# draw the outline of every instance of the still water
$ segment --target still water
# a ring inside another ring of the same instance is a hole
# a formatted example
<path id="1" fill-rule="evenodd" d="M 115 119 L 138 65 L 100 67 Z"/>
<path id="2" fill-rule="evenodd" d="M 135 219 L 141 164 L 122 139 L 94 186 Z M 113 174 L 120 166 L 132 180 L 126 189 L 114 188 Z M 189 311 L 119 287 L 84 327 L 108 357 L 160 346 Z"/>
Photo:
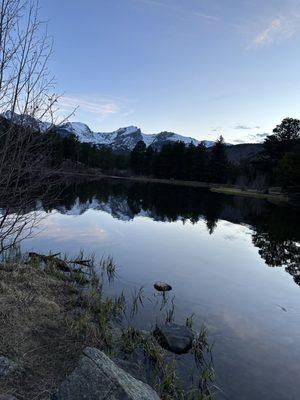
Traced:
<path id="1" fill-rule="evenodd" d="M 276 205 L 262 200 L 216 194 L 201 189 L 163 185 L 103 181 L 68 187 L 60 200 L 44 209 L 48 216 L 41 223 L 38 234 L 22 243 L 23 250 L 32 250 L 44 253 L 61 251 L 75 257 L 81 248 L 87 253 L 94 253 L 97 259 L 111 254 L 119 267 L 118 278 L 109 289 L 112 293 L 119 293 L 124 288 L 129 292 L 143 285 L 150 300 L 154 293 L 153 284 L 156 280 L 164 281 L 172 285 L 175 298 L 175 322 L 184 324 L 187 316 L 194 314 L 194 329 L 199 329 L 203 323 L 207 326 L 209 342 L 214 343 L 213 350 L 214 366 L 217 378 L 216 383 L 224 391 L 217 396 L 221 399 L 240 400 L 268 399 L 273 400 L 292 400 L 300 397 L 300 211 L 285 205 Z M 155 321 L 152 304 L 149 299 L 135 322 L 140 328 L 149 329 Z M 179 356 L 183 371 L 189 368 L 189 356 Z"/>

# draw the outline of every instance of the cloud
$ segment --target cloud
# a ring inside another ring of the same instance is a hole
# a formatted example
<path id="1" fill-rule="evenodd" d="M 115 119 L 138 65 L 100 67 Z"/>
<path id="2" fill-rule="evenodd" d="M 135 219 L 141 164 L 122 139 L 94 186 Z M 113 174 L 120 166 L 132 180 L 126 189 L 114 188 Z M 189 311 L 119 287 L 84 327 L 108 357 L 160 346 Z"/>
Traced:
<path id="1" fill-rule="evenodd" d="M 94 114 L 103 118 L 104 118 L 112 114 L 116 114 L 120 111 L 120 107 L 115 100 L 103 99 L 96 99 L 89 96 L 63 96 L 59 101 L 60 112 L 68 113 L 72 112 L 76 109 L 80 109 L 78 110 L 89 113 Z"/>
<path id="2" fill-rule="evenodd" d="M 294 13 L 287 16 L 280 16 L 271 20 L 263 30 L 256 34 L 250 47 L 258 48 L 267 45 L 271 45 L 275 43 L 281 42 L 290 38 L 294 35 L 299 27 L 300 17 L 298 14 Z"/>
<path id="3" fill-rule="evenodd" d="M 247 143 L 247 141 L 239 139 L 236 139 L 232 140 L 233 143 L 238 144 L 242 144 Z"/>
<path id="4" fill-rule="evenodd" d="M 212 127 L 209 129 L 213 132 L 219 132 L 223 130 L 223 128 L 219 126 L 214 126 L 216 127 Z"/>
<path id="5" fill-rule="evenodd" d="M 242 124 L 237 124 L 234 128 L 234 129 L 239 130 L 245 130 L 260 129 L 260 128 L 261 127 L 257 126 L 254 127 Z"/>
<path id="6" fill-rule="evenodd" d="M 249 139 L 252 141 L 256 142 L 259 141 L 259 142 L 266 138 L 269 134 L 270 133 L 256 133 L 258 134 L 250 135 L 249 134 Z"/>
<path id="7" fill-rule="evenodd" d="M 192 10 L 174 5 L 175 4 L 164 2 L 166 1 L 158 0 L 133 0 L 139 3 L 141 3 L 153 6 L 163 7 L 175 12 L 180 12 L 178 13 L 194 17 L 198 17 L 202 19 L 205 19 L 209 21 L 217 22 L 221 19 L 220 18 L 216 16 L 207 14 L 199 11 Z"/>
<path id="8" fill-rule="evenodd" d="M 270 134 L 266 133 L 261 133 L 254 135 L 259 138 L 264 138 L 268 136 Z"/>

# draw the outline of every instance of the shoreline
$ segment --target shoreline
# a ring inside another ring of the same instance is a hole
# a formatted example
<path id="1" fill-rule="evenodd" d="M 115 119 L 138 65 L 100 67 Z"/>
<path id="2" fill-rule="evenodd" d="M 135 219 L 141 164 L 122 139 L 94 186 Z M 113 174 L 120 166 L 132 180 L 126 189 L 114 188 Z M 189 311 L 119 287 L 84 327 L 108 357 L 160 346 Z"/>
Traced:
<path id="1" fill-rule="evenodd" d="M 165 326 L 172 327 L 173 320 L 162 319 L 161 325 L 154 325 L 147 331 L 137 329 L 133 324 L 133 319 L 146 298 L 142 287 L 135 292 L 131 305 L 127 300 L 128 294 L 123 291 L 118 295 L 105 297 L 102 289 L 104 285 L 109 285 L 116 277 L 116 265 L 111 257 L 102 259 L 100 265 L 101 272 L 96 270 L 94 257 L 86 259 L 81 252 L 76 259 L 59 258 L 60 253 L 46 255 L 33 252 L 21 254 L 12 252 L 9 258 L 0 262 L 0 279 L 1 283 L 0 298 L 0 363 L 0 399 L 5 395 L 11 395 L 11 400 L 17 400 L 14 394 L 23 399 L 41 398 L 44 393 L 43 399 L 64 400 L 78 397 L 78 379 L 83 383 L 86 398 L 97 398 L 104 385 L 113 386 L 116 393 L 124 392 L 128 394 L 128 399 L 134 400 L 132 390 L 145 400 L 171 399 L 180 394 L 180 399 L 190 399 L 193 392 L 200 395 L 205 391 L 207 400 L 212 400 L 212 381 L 214 377 L 213 367 L 209 365 L 199 368 L 199 364 L 194 364 L 200 373 L 196 385 L 191 381 L 190 386 L 183 388 L 175 364 L 169 358 L 168 354 L 184 347 L 183 353 L 191 353 L 198 363 L 206 357 L 212 360 L 211 348 L 207 341 L 206 329 L 202 328 L 198 333 L 192 330 L 193 319 L 188 316 L 184 325 L 177 325 L 185 332 L 178 336 L 182 339 L 173 344 L 170 340 L 170 348 L 166 347 L 161 336 Z M 186 330 L 191 335 L 186 349 Z M 119 374 L 126 379 L 118 379 Z M 92 368 L 89 360 L 93 361 Z"/>
<path id="2" fill-rule="evenodd" d="M 279 202 L 288 202 L 289 198 L 287 195 L 278 193 L 279 194 L 263 193 L 256 190 L 250 189 L 243 190 L 237 187 L 218 184 L 202 182 L 194 181 L 187 181 L 175 180 L 163 179 L 144 177 L 127 177 L 111 175 L 102 175 L 98 178 L 103 179 L 115 179 L 132 181 L 139 182 L 158 183 L 163 184 L 167 184 L 171 185 L 192 187 L 209 189 L 211 192 L 224 194 L 231 195 L 256 198 Z"/>
<path id="3" fill-rule="evenodd" d="M 93 180 L 110 179 L 127 181 L 145 183 L 154 183 L 190 187 L 209 189 L 211 192 L 239 196 L 257 198 L 281 203 L 290 201 L 288 195 L 281 193 L 266 193 L 253 189 L 248 188 L 244 189 L 235 186 L 224 184 L 202 182 L 170 179 L 162 179 L 143 176 L 124 176 L 104 174 L 99 171 L 92 172 L 69 172 L 63 173 L 65 177 L 69 176 L 70 178 L 75 177 L 83 180 L 87 179 L 93 181 Z M 270 188 L 266 189 L 270 191 Z"/>

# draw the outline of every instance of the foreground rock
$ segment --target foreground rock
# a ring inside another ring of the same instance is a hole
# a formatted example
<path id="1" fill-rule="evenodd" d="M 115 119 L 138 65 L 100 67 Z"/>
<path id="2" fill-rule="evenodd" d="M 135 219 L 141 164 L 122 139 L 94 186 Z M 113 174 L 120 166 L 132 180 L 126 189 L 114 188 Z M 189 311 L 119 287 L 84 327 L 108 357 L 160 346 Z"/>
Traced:
<path id="1" fill-rule="evenodd" d="M 17 366 L 17 364 L 13 361 L 3 356 L 0 356 L 0 378 L 6 376 L 15 370 Z"/>
<path id="2" fill-rule="evenodd" d="M 194 338 L 194 334 L 192 330 L 186 326 L 175 324 L 169 324 L 156 327 L 154 334 L 161 346 L 168 350 L 177 354 L 182 354 L 187 352 L 191 349 Z"/>
<path id="3" fill-rule="evenodd" d="M 166 292 L 167 291 L 171 291 L 172 289 L 172 287 L 168 284 L 164 282 L 157 282 L 154 284 L 154 288 L 158 291 Z"/>
<path id="4" fill-rule="evenodd" d="M 120 368 L 102 352 L 95 348 L 86 348 L 80 360 L 79 364 L 69 377 L 64 381 L 53 398 L 53 400 L 143 400 L 159 400 L 157 393 L 148 385 L 136 379 Z"/>

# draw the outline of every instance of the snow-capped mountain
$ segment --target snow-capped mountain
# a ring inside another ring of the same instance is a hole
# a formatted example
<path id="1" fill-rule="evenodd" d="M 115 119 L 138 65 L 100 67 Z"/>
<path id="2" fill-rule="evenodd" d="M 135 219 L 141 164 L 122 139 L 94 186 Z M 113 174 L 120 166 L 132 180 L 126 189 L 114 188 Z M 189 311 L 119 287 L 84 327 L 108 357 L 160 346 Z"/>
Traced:
<path id="1" fill-rule="evenodd" d="M 135 126 L 124 127 L 112 132 L 93 132 L 87 125 L 77 122 L 70 122 L 58 128 L 62 134 L 66 134 L 70 133 L 74 134 L 80 142 L 87 142 L 110 147 L 116 151 L 131 151 L 139 141 L 143 141 L 145 144 L 159 150 L 163 145 L 169 142 L 184 142 L 187 146 L 191 143 L 197 145 L 201 142 L 193 138 L 170 132 L 163 132 L 156 134 L 146 134 L 141 131 L 141 129 Z M 211 141 L 203 141 L 206 147 L 210 147 L 215 143 Z"/>
<path id="2" fill-rule="evenodd" d="M 184 142 L 187 146 L 191 143 L 197 145 L 201 142 L 191 137 L 184 136 L 171 132 L 163 132 L 156 134 L 146 134 L 141 132 L 141 129 L 135 126 L 124 127 L 112 132 L 93 132 L 86 124 L 79 122 L 70 122 L 57 126 L 37 120 L 30 116 L 23 116 L 9 112 L 2 113 L 2 117 L 17 124 L 29 126 L 41 132 L 45 132 L 49 130 L 55 130 L 64 136 L 74 134 L 79 141 L 82 142 L 95 144 L 101 146 L 108 146 L 117 151 L 131 151 L 139 141 L 143 141 L 147 147 L 150 146 L 158 150 L 165 144 L 171 142 Z M 211 141 L 202 141 L 206 147 L 210 147 L 215 143 Z"/>
<path id="3" fill-rule="evenodd" d="M 29 115 L 20 115 L 16 113 L 14 113 L 10 111 L 6 111 L 0 115 L 2 117 L 9 121 L 13 122 L 14 124 L 32 128 L 34 130 L 39 131 L 43 133 L 50 129 L 53 125 L 47 122 L 43 122 Z"/>

